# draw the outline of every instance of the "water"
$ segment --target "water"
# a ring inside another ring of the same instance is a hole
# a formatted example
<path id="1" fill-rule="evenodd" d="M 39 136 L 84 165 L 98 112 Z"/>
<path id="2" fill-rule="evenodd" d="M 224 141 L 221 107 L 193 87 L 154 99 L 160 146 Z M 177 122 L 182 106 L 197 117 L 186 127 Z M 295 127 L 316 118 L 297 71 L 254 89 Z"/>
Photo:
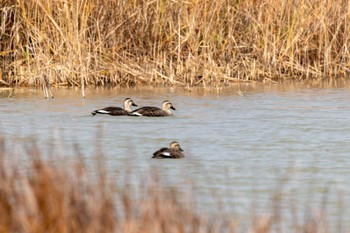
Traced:
<path id="1" fill-rule="evenodd" d="M 15 93 L 13 98 L 0 97 L 0 132 L 6 139 L 7 146 L 16 150 L 20 159 L 22 148 L 16 142 L 30 142 L 34 139 L 47 155 L 72 157 L 77 153 L 73 146 L 77 144 L 81 153 L 92 165 L 95 161 L 100 154 L 112 173 L 131 167 L 130 176 L 142 181 L 150 179 L 150 173 L 155 171 L 170 186 L 175 186 L 179 189 L 190 187 L 201 210 L 207 212 L 216 207 L 242 217 L 251 215 L 252 211 L 262 214 L 271 213 L 272 197 L 282 192 L 282 205 L 290 214 L 292 207 L 297 207 L 302 217 L 310 209 L 320 209 L 325 202 L 329 220 L 337 220 L 344 218 L 350 220 L 350 169 L 350 128 L 349 119 L 350 107 L 349 88 L 289 88 L 244 86 L 245 96 L 237 95 L 237 87 L 226 89 L 219 95 L 212 91 L 194 90 L 190 92 L 180 89 L 158 88 L 95 90 L 87 90 L 87 99 L 82 99 L 79 95 L 79 91 L 74 89 L 55 91 L 55 99 L 44 100 L 39 90 L 23 90 Z M 163 100 L 169 99 L 177 109 L 171 117 L 162 118 L 118 117 L 103 115 L 91 116 L 90 112 L 96 109 L 112 105 L 121 106 L 122 100 L 129 96 L 140 106 L 148 105 L 159 106 Z M 179 141 L 187 156 L 184 160 L 155 160 L 149 159 L 154 151 L 169 144 L 173 140 Z"/>

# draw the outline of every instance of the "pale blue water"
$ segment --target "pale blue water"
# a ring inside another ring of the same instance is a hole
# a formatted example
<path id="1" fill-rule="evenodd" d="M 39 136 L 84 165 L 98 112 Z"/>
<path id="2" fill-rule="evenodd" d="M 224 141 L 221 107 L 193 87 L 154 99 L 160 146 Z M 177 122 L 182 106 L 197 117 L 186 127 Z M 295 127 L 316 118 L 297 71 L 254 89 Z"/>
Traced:
<path id="1" fill-rule="evenodd" d="M 75 90 L 55 90 L 55 99 L 45 100 L 39 91 L 23 91 L 15 94 L 13 98 L 0 97 L 0 134 L 5 137 L 8 148 L 15 148 L 17 158 L 21 158 L 23 144 L 35 140 L 46 155 L 68 158 L 75 155 L 74 144 L 78 145 L 81 153 L 90 164 L 94 164 L 98 155 L 102 155 L 104 161 L 110 170 L 111 177 L 118 172 L 130 169 L 130 175 L 136 183 L 150 180 L 152 172 L 156 172 L 166 185 L 173 186 L 185 190 L 190 187 L 201 211 L 207 212 L 218 207 L 243 219 L 254 211 L 260 214 L 271 213 L 271 199 L 278 191 L 282 192 L 282 204 L 287 216 L 296 205 L 301 222 L 309 209 L 318 212 L 327 196 L 326 210 L 329 219 L 336 221 L 344 219 L 345 224 L 350 218 L 350 126 L 349 122 L 350 104 L 349 88 L 324 89 L 296 88 L 292 90 L 266 87 L 256 88 L 248 87 L 245 97 L 238 95 L 235 88 L 224 90 L 220 96 L 213 92 L 196 91 L 188 92 L 178 89 L 137 89 L 93 90 L 87 91 L 87 98 L 83 100 Z M 148 105 L 159 106 L 163 100 L 169 99 L 177 109 L 171 117 L 162 118 L 116 117 L 104 115 L 91 117 L 90 112 L 96 109 L 112 105 L 120 106 L 125 97 L 130 97 L 140 106 Z M 167 146 L 173 140 L 179 141 L 187 156 L 184 160 L 154 160 L 150 159 L 153 152 L 161 147 Z M 338 231 L 335 224 L 330 226 L 333 233 Z"/>

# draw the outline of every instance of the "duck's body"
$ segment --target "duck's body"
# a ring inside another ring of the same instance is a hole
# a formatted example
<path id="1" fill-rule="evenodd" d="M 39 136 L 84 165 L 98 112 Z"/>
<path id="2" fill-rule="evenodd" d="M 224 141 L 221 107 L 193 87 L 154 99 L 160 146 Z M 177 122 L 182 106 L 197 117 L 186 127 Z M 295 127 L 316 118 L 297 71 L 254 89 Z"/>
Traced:
<path id="1" fill-rule="evenodd" d="M 179 143 L 175 141 L 174 141 L 170 143 L 169 148 L 162 148 L 153 153 L 153 154 L 152 158 L 161 159 L 169 158 L 172 159 L 184 158 L 185 156 L 183 152 L 183 149 L 181 148 Z"/>
<path id="2" fill-rule="evenodd" d="M 138 116 L 157 117 L 162 117 L 172 115 L 170 109 L 176 110 L 174 106 L 170 102 L 166 100 L 167 101 L 163 101 L 162 106 L 161 108 L 150 106 L 148 106 L 142 107 L 133 111 L 132 111 L 130 115 L 134 116 Z"/>
<path id="3" fill-rule="evenodd" d="M 94 110 L 96 111 L 92 112 L 93 115 L 100 114 L 106 114 L 115 116 L 122 115 L 128 115 L 129 113 L 128 111 L 120 107 L 114 107 L 110 106 L 112 107 L 106 107 L 102 109 Z"/>
<path id="4" fill-rule="evenodd" d="M 129 115 L 131 112 L 131 106 L 137 106 L 133 101 L 131 98 L 126 98 L 123 102 L 123 107 L 125 108 L 117 107 L 107 107 L 93 111 L 92 114 L 92 115 L 101 114 L 106 114 L 110 115 L 117 116 Z"/>

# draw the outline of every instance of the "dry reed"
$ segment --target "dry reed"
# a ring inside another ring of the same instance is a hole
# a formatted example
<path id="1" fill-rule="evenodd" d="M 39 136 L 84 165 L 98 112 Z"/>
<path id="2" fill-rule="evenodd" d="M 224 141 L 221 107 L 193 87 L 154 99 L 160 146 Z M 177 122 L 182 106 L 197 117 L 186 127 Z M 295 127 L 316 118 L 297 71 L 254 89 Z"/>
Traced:
<path id="1" fill-rule="evenodd" d="M 148 182 L 143 182 L 139 189 L 144 195 L 135 194 L 135 189 L 126 183 L 122 185 L 116 183 L 117 177 L 111 177 L 102 162 L 97 162 L 93 172 L 80 157 L 65 162 L 43 158 L 39 149 L 36 145 L 25 146 L 22 163 L 14 162 L 13 151 L 9 151 L 6 147 L 4 139 L 0 138 L 0 232 L 82 232 L 86 233 L 91 232 L 150 232 L 154 233 L 191 232 L 244 232 L 255 233 L 284 232 L 283 207 L 281 201 L 283 197 L 282 190 L 278 190 L 272 199 L 272 206 L 271 213 L 259 217 L 252 212 L 251 222 L 242 228 L 240 224 L 234 216 L 219 209 L 208 216 L 199 213 L 196 208 L 196 201 L 173 188 L 165 188 L 158 179 Z M 325 212 L 321 210 L 319 214 L 307 216 L 302 222 L 293 217 L 288 232 L 329 232 L 328 223 Z M 340 226 L 338 233 L 342 231 Z M 296 211 L 292 207 L 292 212 Z"/>
<path id="2" fill-rule="evenodd" d="M 277 82 L 289 79 L 306 80 L 313 79 L 322 80 L 326 78 L 339 79 L 348 78 L 350 63 L 350 30 L 348 24 L 350 17 L 350 2 L 342 0 L 329 1 L 321 0 L 249 0 L 245 1 L 211 0 L 168 1 L 158 0 L 126 0 L 120 1 L 108 0 L 98 1 L 94 0 L 60 1 L 38 0 L 2 0 L 0 4 L 0 84 L 10 86 L 42 86 L 49 91 L 49 85 L 87 86 L 132 85 L 181 85 L 189 87 L 197 85 L 218 87 L 237 81 L 268 81 Z"/>

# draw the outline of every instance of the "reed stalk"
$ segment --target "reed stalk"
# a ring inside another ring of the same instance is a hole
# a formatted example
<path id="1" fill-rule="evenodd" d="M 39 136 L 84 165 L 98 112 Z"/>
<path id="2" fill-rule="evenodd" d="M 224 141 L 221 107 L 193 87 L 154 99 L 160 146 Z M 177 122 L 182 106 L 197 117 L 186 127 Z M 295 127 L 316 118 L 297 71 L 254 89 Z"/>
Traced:
<path id="1" fill-rule="evenodd" d="M 79 86 L 84 90 L 83 86 L 179 85 L 189 87 L 197 85 L 218 87 L 228 85 L 232 82 L 253 81 L 282 82 L 286 80 L 305 80 L 344 79 L 349 76 L 350 56 L 349 2 L 342 0 L 329 1 L 319 0 L 254 0 L 240 1 L 218 0 L 193 0 L 185 1 L 141 0 L 123 1 L 69 0 L 59 1 L 37 0 L 2 0 L 0 4 L 0 61 L 1 85 L 14 86 L 36 86 L 42 84 L 42 75 L 52 86 Z"/>
<path id="2" fill-rule="evenodd" d="M 244 219 L 249 218 L 245 223 L 240 222 L 235 214 L 225 212 L 220 207 L 208 215 L 200 213 L 197 208 L 198 204 L 194 197 L 180 189 L 166 187 L 157 173 L 149 175 L 154 179 L 140 179 L 140 186 L 136 187 L 127 182 L 129 171 L 110 174 L 102 159 L 96 160 L 96 167 L 87 166 L 82 156 L 78 156 L 75 160 L 64 157 L 64 161 L 57 159 L 61 156 L 60 152 L 49 150 L 54 157 L 43 157 L 40 148 L 35 145 L 24 145 L 20 163 L 14 159 L 15 151 L 7 149 L 4 138 L 0 138 L 0 232 L 53 232 L 57 233 L 72 232 L 125 232 L 129 233 L 138 232 L 166 233 L 177 232 L 196 232 L 200 233 L 235 232 L 265 233 L 274 232 L 330 232 L 326 209 L 328 195 L 325 195 L 325 200 L 318 213 L 313 209 L 312 214 L 305 213 L 306 218 L 301 220 L 296 209 L 297 203 L 292 206 L 293 217 L 287 223 L 283 213 L 288 212 L 282 202 L 283 198 L 283 188 L 287 178 L 282 180 L 280 186 L 272 197 L 271 211 L 260 215 L 256 213 L 246 214 Z M 338 219 L 340 224 L 333 224 L 338 232 L 348 232 L 342 227 L 343 219 Z M 220 202 L 214 195 L 212 200 Z M 284 231 L 286 223 L 289 231 Z M 339 205 L 344 204 L 341 198 Z M 104 153 L 98 148 L 99 153 Z M 125 183 L 119 183 L 122 179 Z M 79 151 L 75 152 L 80 155 Z"/>

